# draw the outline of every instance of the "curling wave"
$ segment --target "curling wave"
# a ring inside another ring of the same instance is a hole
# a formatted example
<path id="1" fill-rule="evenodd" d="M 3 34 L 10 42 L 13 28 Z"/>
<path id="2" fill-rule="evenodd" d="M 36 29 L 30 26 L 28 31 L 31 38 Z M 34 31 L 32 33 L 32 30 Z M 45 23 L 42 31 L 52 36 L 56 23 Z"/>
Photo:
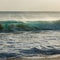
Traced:
<path id="1" fill-rule="evenodd" d="M 27 22 L 19 21 L 0 21 L 0 32 L 12 32 L 16 31 L 14 32 L 19 31 L 32 31 L 45 30 L 60 30 L 60 20 L 56 21 L 50 21 L 52 22 L 46 21 L 25 21 Z"/>

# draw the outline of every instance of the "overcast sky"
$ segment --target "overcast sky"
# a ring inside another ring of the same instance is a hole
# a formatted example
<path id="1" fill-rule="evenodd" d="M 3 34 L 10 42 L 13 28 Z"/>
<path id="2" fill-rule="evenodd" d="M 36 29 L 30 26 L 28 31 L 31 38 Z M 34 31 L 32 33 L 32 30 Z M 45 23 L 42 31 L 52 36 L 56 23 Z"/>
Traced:
<path id="1" fill-rule="evenodd" d="M 60 0 L 0 0 L 0 11 L 60 11 Z"/>

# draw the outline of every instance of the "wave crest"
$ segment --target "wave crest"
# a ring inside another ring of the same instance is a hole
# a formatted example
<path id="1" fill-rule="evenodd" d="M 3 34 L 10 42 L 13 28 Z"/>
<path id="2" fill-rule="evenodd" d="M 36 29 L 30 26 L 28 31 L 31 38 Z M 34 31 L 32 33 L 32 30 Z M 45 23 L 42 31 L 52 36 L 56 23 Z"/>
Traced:
<path id="1" fill-rule="evenodd" d="M 51 21 L 53 22 L 45 21 L 25 21 L 27 22 L 19 21 L 0 21 L 0 31 L 2 32 L 6 31 L 5 32 L 7 31 L 8 32 L 16 31 L 14 32 L 19 31 L 32 31 L 45 30 L 60 30 L 60 20 L 56 21 Z"/>

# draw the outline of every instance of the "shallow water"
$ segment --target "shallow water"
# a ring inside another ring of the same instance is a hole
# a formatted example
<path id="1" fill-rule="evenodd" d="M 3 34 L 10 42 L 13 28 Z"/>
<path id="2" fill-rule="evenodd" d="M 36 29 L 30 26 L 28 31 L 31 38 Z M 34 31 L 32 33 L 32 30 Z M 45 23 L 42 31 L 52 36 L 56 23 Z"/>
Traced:
<path id="1" fill-rule="evenodd" d="M 14 57 L 25 56 L 32 56 L 40 54 L 38 55 L 43 54 L 45 54 L 43 55 L 48 54 L 52 54 L 50 53 L 56 54 L 60 54 L 60 31 L 56 31 L 46 30 L 48 31 L 34 32 L 30 32 L 16 33 L 0 33 L 0 57 L 12 57 L 16 56 Z"/>

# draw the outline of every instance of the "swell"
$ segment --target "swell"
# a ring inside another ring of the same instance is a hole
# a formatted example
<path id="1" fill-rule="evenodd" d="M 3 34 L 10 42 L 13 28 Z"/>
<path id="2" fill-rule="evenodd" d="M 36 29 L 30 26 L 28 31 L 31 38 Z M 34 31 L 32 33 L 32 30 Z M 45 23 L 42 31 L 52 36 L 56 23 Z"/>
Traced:
<path id="1" fill-rule="evenodd" d="M 32 31 L 45 30 L 60 30 L 60 20 L 56 21 L 50 21 L 52 22 L 46 21 L 25 21 L 27 22 L 19 21 L 0 21 L 0 32 L 12 32 L 16 31 L 14 32 L 19 31 Z"/>

